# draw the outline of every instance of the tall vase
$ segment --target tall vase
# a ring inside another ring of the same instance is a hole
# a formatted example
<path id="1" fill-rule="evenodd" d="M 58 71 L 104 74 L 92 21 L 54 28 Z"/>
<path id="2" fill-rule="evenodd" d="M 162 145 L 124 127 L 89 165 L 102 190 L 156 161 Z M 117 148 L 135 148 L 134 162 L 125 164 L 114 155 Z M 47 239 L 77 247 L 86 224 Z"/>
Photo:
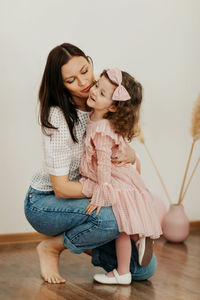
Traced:
<path id="1" fill-rule="evenodd" d="M 189 233 L 189 221 L 185 213 L 184 208 L 182 204 L 178 205 L 173 203 L 170 207 L 168 212 L 165 217 L 163 221 L 163 234 L 165 238 L 169 241 L 174 242 L 183 242 L 188 237 Z"/>

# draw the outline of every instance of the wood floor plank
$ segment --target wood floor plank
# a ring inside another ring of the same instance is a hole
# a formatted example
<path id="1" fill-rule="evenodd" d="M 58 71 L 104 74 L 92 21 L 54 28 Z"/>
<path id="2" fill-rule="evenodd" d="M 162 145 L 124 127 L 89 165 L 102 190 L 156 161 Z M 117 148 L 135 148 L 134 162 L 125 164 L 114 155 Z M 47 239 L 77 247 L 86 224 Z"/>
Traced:
<path id="1" fill-rule="evenodd" d="M 65 299 L 82 300 L 98 300 L 102 299 L 107 300 L 200 300 L 200 231 L 196 231 L 191 233 L 189 237 L 185 243 L 175 244 L 167 242 L 162 238 L 155 244 L 155 251 L 158 262 L 158 267 L 155 275 L 149 280 L 138 282 L 134 282 L 129 286 L 115 286 L 103 285 L 93 282 L 93 276 L 96 272 L 105 273 L 101 268 L 94 268 L 90 262 L 91 258 L 86 254 L 77 255 L 73 254 L 68 251 L 64 251 L 61 256 L 60 267 L 60 271 L 62 275 L 66 280 L 66 284 L 55 285 L 51 285 L 42 281 L 39 274 L 39 264 L 35 249 L 37 243 L 12 245 L 4 245 L 0 246 L 0 300 L 10 300 L 14 299 L 21 300 L 61 300 Z"/>

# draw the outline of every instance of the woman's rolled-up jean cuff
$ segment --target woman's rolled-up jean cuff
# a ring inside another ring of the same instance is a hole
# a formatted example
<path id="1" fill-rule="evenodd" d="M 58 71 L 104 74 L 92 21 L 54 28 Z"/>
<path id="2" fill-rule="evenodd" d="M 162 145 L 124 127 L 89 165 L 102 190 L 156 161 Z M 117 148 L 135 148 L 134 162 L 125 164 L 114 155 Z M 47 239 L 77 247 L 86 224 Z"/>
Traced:
<path id="1" fill-rule="evenodd" d="M 65 247 L 73 253 L 78 254 L 82 253 L 89 249 L 92 249 L 97 248 L 103 245 L 108 243 L 118 237 L 120 234 L 116 225 L 115 222 L 111 221 L 107 221 L 103 222 L 99 221 L 94 222 L 95 221 L 91 222 L 84 223 L 77 227 L 73 228 L 69 231 L 63 233 L 62 236 L 62 241 Z M 104 225 L 107 223 L 107 224 L 106 228 Z"/>
<path id="2" fill-rule="evenodd" d="M 66 235 L 67 234 L 62 234 L 62 241 L 64 246 L 71 252 L 77 254 L 81 254 L 81 253 L 85 251 L 83 250 L 82 249 L 75 246 Z"/>
<path id="3" fill-rule="evenodd" d="M 86 251 L 86 250 L 95 248 L 98 249 L 98 247 L 99 247 L 106 243 L 106 241 L 102 242 L 100 243 L 96 243 L 96 245 L 77 245 L 74 243 L 73 242 L 64 232 L 62 235 L 62 241 L 64 246 L 71 252 L 75 254 L 80 254 Z M 110 240 L 107 241 L 108 243 Z"/>

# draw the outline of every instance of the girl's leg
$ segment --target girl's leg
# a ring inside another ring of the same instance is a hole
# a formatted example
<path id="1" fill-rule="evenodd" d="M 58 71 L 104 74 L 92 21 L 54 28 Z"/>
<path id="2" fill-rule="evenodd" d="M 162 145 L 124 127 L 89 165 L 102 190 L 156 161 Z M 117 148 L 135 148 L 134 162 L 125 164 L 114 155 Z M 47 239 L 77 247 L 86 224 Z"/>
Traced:
<path id="1" fill-rule="evenodd" d="M 130 264 L 132 248 L 131 243 L 130 236 L 125 233 L 123 233 L 116 239 L 115 243 L 116 247 L 117 263 L 118 264 L 117 271 L 119 275 L 123 275 L 129 273 L 130 271 Z M 113 272 L 111 272 L 106 275 L 110 277 L 114 276 Z"/>
<path id="2" fill-rule="evenodd" d="M 114 269 L 117 269 L 117 260 L 116 251 L 115 240 L 112 241 L 100 247 L 93 249 L 92 254 L 92 262 L 94 266 L 102 267 L 106 272 L 110 272 Z M 132 240 L 131 239 L 132 248 L 132 252 L 130 266 L 130 271 L 132 275 L 132 279 L 135 281 L 141 281 L 146 280 L 153 276 L 155 273 L 157 266 L 157 261 L 155 255 L 153 255 L 151 260 L 149 264 L 145 267 L 140 266 L 138 262 L 138 252 L 134 241 Z"/>
<path id="3" fill-rule="evenodd" d="M 138 252 L 138 260 L 140 265 L 144 267 L 145 266 L 147 266 L 150 262 L 152 258 L 153 252 L 153 248 L 154 240 L 149 237 L 147 237 L 143 236 L 145 237 L 140 237 L 140 238 L 136 244 Z"/>
<path id="4" fill-rule="evenodd" d="M 136 243 L 139 239 L 139 234 L 134 234 L 130 236 L 132 240 Z"/>
<path id="5" fill-rule="evenodd" d="M 138 259 L 139 265 L 143 267 L 147 266 L 150 262 L 152 258 L 153 252 L 153 247 L 154 241 L 149 237 L 141 236 L 140 238 L 139 234 L 133 234 L 135 235 L 131 235 L 131 239 L 134 240 L 135 244 L 137 248 L 138 254 Z"/>

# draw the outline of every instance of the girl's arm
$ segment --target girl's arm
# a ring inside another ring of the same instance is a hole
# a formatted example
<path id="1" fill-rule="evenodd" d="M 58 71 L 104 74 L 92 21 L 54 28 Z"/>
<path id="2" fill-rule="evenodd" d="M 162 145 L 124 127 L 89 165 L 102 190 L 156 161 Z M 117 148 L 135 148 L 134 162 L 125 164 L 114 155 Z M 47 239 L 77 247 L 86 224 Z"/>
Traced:
<path id="1" fill-rule="evenodd" d="M 96 150 L 97 158 L 97 183 L 94 189 L 93 194 L 91 201 L 91 202 L 86 209 L 86 214 L 90 214 L 96 209 L 97 209 L 96 214 L 98 214 L 102 206 L 107 206 L 109 201 L 109 205 L 111 205 L 112 199 L 110 199 L 110 195 L 113 193 L 112 188 L 111 184 L 110 186 L 111 180 L 111 168 L 112 140 L 110 136 L 105 136 L 98 133 L 99 134 L 96 134 L 94 142 Z"/>
<path id="2" fill-rule="evenodd" d="M 70 181 L 68 175 L 60 176 L 49 175 L 53 188 L 55 195 L 58 198 L 85 198 L 85 195 L 82 194 L 82 185 L 80 182 Z"/>

